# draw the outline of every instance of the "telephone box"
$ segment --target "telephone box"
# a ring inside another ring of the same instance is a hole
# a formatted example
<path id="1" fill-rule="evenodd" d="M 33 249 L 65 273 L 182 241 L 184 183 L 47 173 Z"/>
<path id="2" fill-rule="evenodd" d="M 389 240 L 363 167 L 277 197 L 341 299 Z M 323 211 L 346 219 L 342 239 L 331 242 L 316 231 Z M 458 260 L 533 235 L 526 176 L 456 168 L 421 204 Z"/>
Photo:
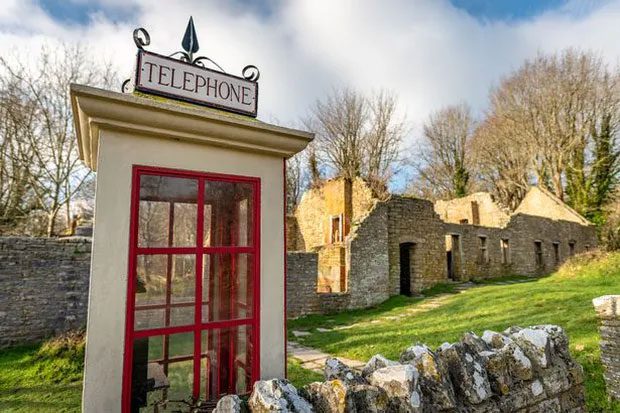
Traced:
<path id="1" fill-rule="evenodd" d="M 81 159 L 97 173 L 95 213 L 83 400 L 84 412 L 143 412 L 181 411 L 195 401 L 216 402 L 222 395 L 250 393 L 253 382 L 261 378 L 284 377 L 286 365 L 285 296 L 285 159 L 303 149 L 312 138 L 311 134 L 264 123 L 245 116 L 157 97 L 112 92 L 73 84 L 71 92 Z"/>

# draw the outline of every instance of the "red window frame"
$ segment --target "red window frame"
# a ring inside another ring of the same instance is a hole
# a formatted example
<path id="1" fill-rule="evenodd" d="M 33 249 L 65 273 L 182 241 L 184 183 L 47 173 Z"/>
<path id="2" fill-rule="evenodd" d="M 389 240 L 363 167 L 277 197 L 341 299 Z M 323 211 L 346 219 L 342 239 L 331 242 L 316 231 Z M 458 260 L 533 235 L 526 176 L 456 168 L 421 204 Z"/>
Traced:
<path id="1" fill-rule="evenodd" d="M 251 357 L 251 385 L 260 378 L 260 217 L 260 197 L 261 185 L 260 178 L 254 177 L 194 171 L 138 165 L 134 165 L 132 169 L 128 271 L 122 397 L 122 412 L 130 413 L 131 407 L 133 346 L 135 339 L 161 335 L 194 332 L 193 373 L 193 383 L 192 394 L 195 399 L 199 399 L 201 382 L 202 332 L 211 329 L 218 329 L 246 325 L 251 327 L 252 352 Z M 150 254 L 190 254 L 195 256 L 196 263 L 194 324 L 181 326 L 134 330 L 135 310 L 135 282 L 138 256 Z M 138 247 L 138 219 L 140 196 L 140 177 L 144 175 L 149 175 L 195 179 L 198 183 L 197 206 L 196 247 Z M 203 259 L 206 254 L 247 253 L 253 255 L 253 310 L 251 318 L 203 322 L 202 317 L 202 283 Z M 226 246 L 204 247 L 204 185 L 205 181 L 210 181 L 253 184 L 253 199 L 252 218 L 253 227 L 252 246 Z"/>

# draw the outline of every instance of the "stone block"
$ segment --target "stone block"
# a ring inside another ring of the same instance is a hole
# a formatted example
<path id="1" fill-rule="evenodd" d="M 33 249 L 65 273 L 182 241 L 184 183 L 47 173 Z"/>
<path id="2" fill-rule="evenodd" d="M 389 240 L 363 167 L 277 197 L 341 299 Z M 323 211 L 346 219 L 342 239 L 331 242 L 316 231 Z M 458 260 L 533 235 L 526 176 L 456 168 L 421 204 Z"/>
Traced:
<path id="1" fill-rule="evenodd" d="M 435 411 L 449 410 L 454 409 L 456 404 L 454 392 L 450 379 L 448 370 L 446 365 L 438 358 L 436 354 L 425 345 L 416 345 L 410 347 L 402 353 L 400 358 L 401 362 L 413 365 L 418 371 L 420 375 L 420 390 L 425 403 L 425 408 Z"/>
<path id="2" fill-rule="evenodd" d="M 362 377 L 367 378 L 375 371 L 381 368 L 391 366 L 398 365 L 399 363 L 388 359 L 380 354 L 378 354 L 371 357 L 371 359 L 367 362 L 362 371 Z"/>
<path id="3" fill-rule="evenodd" d="M 284 412 L 297 413 L 309 413 L 313 412 L 312 405 L 306 400 L 299 395 L 296 389 L 291 383 L 286 380 L 278 379 L 262 380 L 255 383 L 248 402 L 250 408 L 253 413 Z"/>
<path id="4" fill-rule="evenodd" d="M 368 382 L 357 372 L 336 358 L 330 358 L 326 358 L 324 372 L 325 380 L 333 380 L 338 379 L 348 386 L 360 384 L 368 384 Z"/>
<path id="5" fill-rule="evenodd" d="M 381 388 L 385 390 L 390 400 L 390 411 L 420 412 L 422 403 L 419 385 L 419 374 L 416 368 L 411 365 L 399 365 L 386 367 L 377 370 L 372 373 L 369 378 L 370 384 Z"/>
<path id="6" fill-rule="evenodd" d="M 439 357 L 449 370 L 449 374 L 457 396 L 465 399 L 469 404 L 476 405 L 481 403 L 488 399 L 492 396 L 491 388 L 487 373 L 483 366 L 484 360 L 481 355 L 470 351 L 461 343 L 457 343 L 446 346 L 442 346 L 438 352 Z"/>

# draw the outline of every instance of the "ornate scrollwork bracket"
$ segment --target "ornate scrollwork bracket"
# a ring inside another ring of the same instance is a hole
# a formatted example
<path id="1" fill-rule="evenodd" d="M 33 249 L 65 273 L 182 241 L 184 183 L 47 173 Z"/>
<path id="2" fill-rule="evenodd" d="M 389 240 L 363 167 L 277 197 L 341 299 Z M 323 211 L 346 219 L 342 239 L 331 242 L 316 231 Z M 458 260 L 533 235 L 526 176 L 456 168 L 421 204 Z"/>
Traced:
<path id="1" fill-rule="evenodd" d="M 190 17 L 184 36 L 181 43 L 183 50 L 172 53 L 167 57 L 173 57 L 178 56 L 178 59 L 187 63 L 205 68 L 209 65 L 213 66 L 223 73 L 227 73 L 222 67 L 211 58 L 204 56 L 193 57 L 198 52 L 199 48 L 198 40 L 192 17 Z M 151 44 L 151 37 L 146 29 L 140 27 L 133 30 L 133 39 L 135 44 L 138 49 L 143 50 Z M 242 77 L 249 81 L 256 82 L 260 79 L 260 70 L 254 65 L 247 65 L 242 70 Z M 131 79 L 127 79 L 122 83 L 121 90 L 125 93 L 130 92 L 129 87 L 131 83 Z"/>

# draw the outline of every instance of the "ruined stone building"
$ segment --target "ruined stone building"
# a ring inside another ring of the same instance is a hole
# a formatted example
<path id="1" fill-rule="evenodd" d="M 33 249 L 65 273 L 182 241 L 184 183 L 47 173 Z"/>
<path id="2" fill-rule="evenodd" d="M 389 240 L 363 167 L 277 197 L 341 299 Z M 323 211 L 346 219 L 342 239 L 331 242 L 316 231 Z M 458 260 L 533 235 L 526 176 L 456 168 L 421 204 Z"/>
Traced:
<path id="1" fill-rule="evenodd" d="M 351 181 L 334 179 L 306 192 L 295 211 L 287 220 L 288 273 L 287 300 L 289 317 L 315 313 L 324 313 L 372 306 L 398 294 L 411 295 L 439 283 L 515 275 L 535 276 L 550 272 L 570 256 L 597 246 L 596 229 L 584 218 L 548 191 L 538 187 L 532 187 L 516 210 L 511 213 L 496 203 L 489 193 L 475 193 L 462 198 L 436 202 L 410 197 L 393 195 L 386 200 L 377 199 L 362 179 Z"/>

